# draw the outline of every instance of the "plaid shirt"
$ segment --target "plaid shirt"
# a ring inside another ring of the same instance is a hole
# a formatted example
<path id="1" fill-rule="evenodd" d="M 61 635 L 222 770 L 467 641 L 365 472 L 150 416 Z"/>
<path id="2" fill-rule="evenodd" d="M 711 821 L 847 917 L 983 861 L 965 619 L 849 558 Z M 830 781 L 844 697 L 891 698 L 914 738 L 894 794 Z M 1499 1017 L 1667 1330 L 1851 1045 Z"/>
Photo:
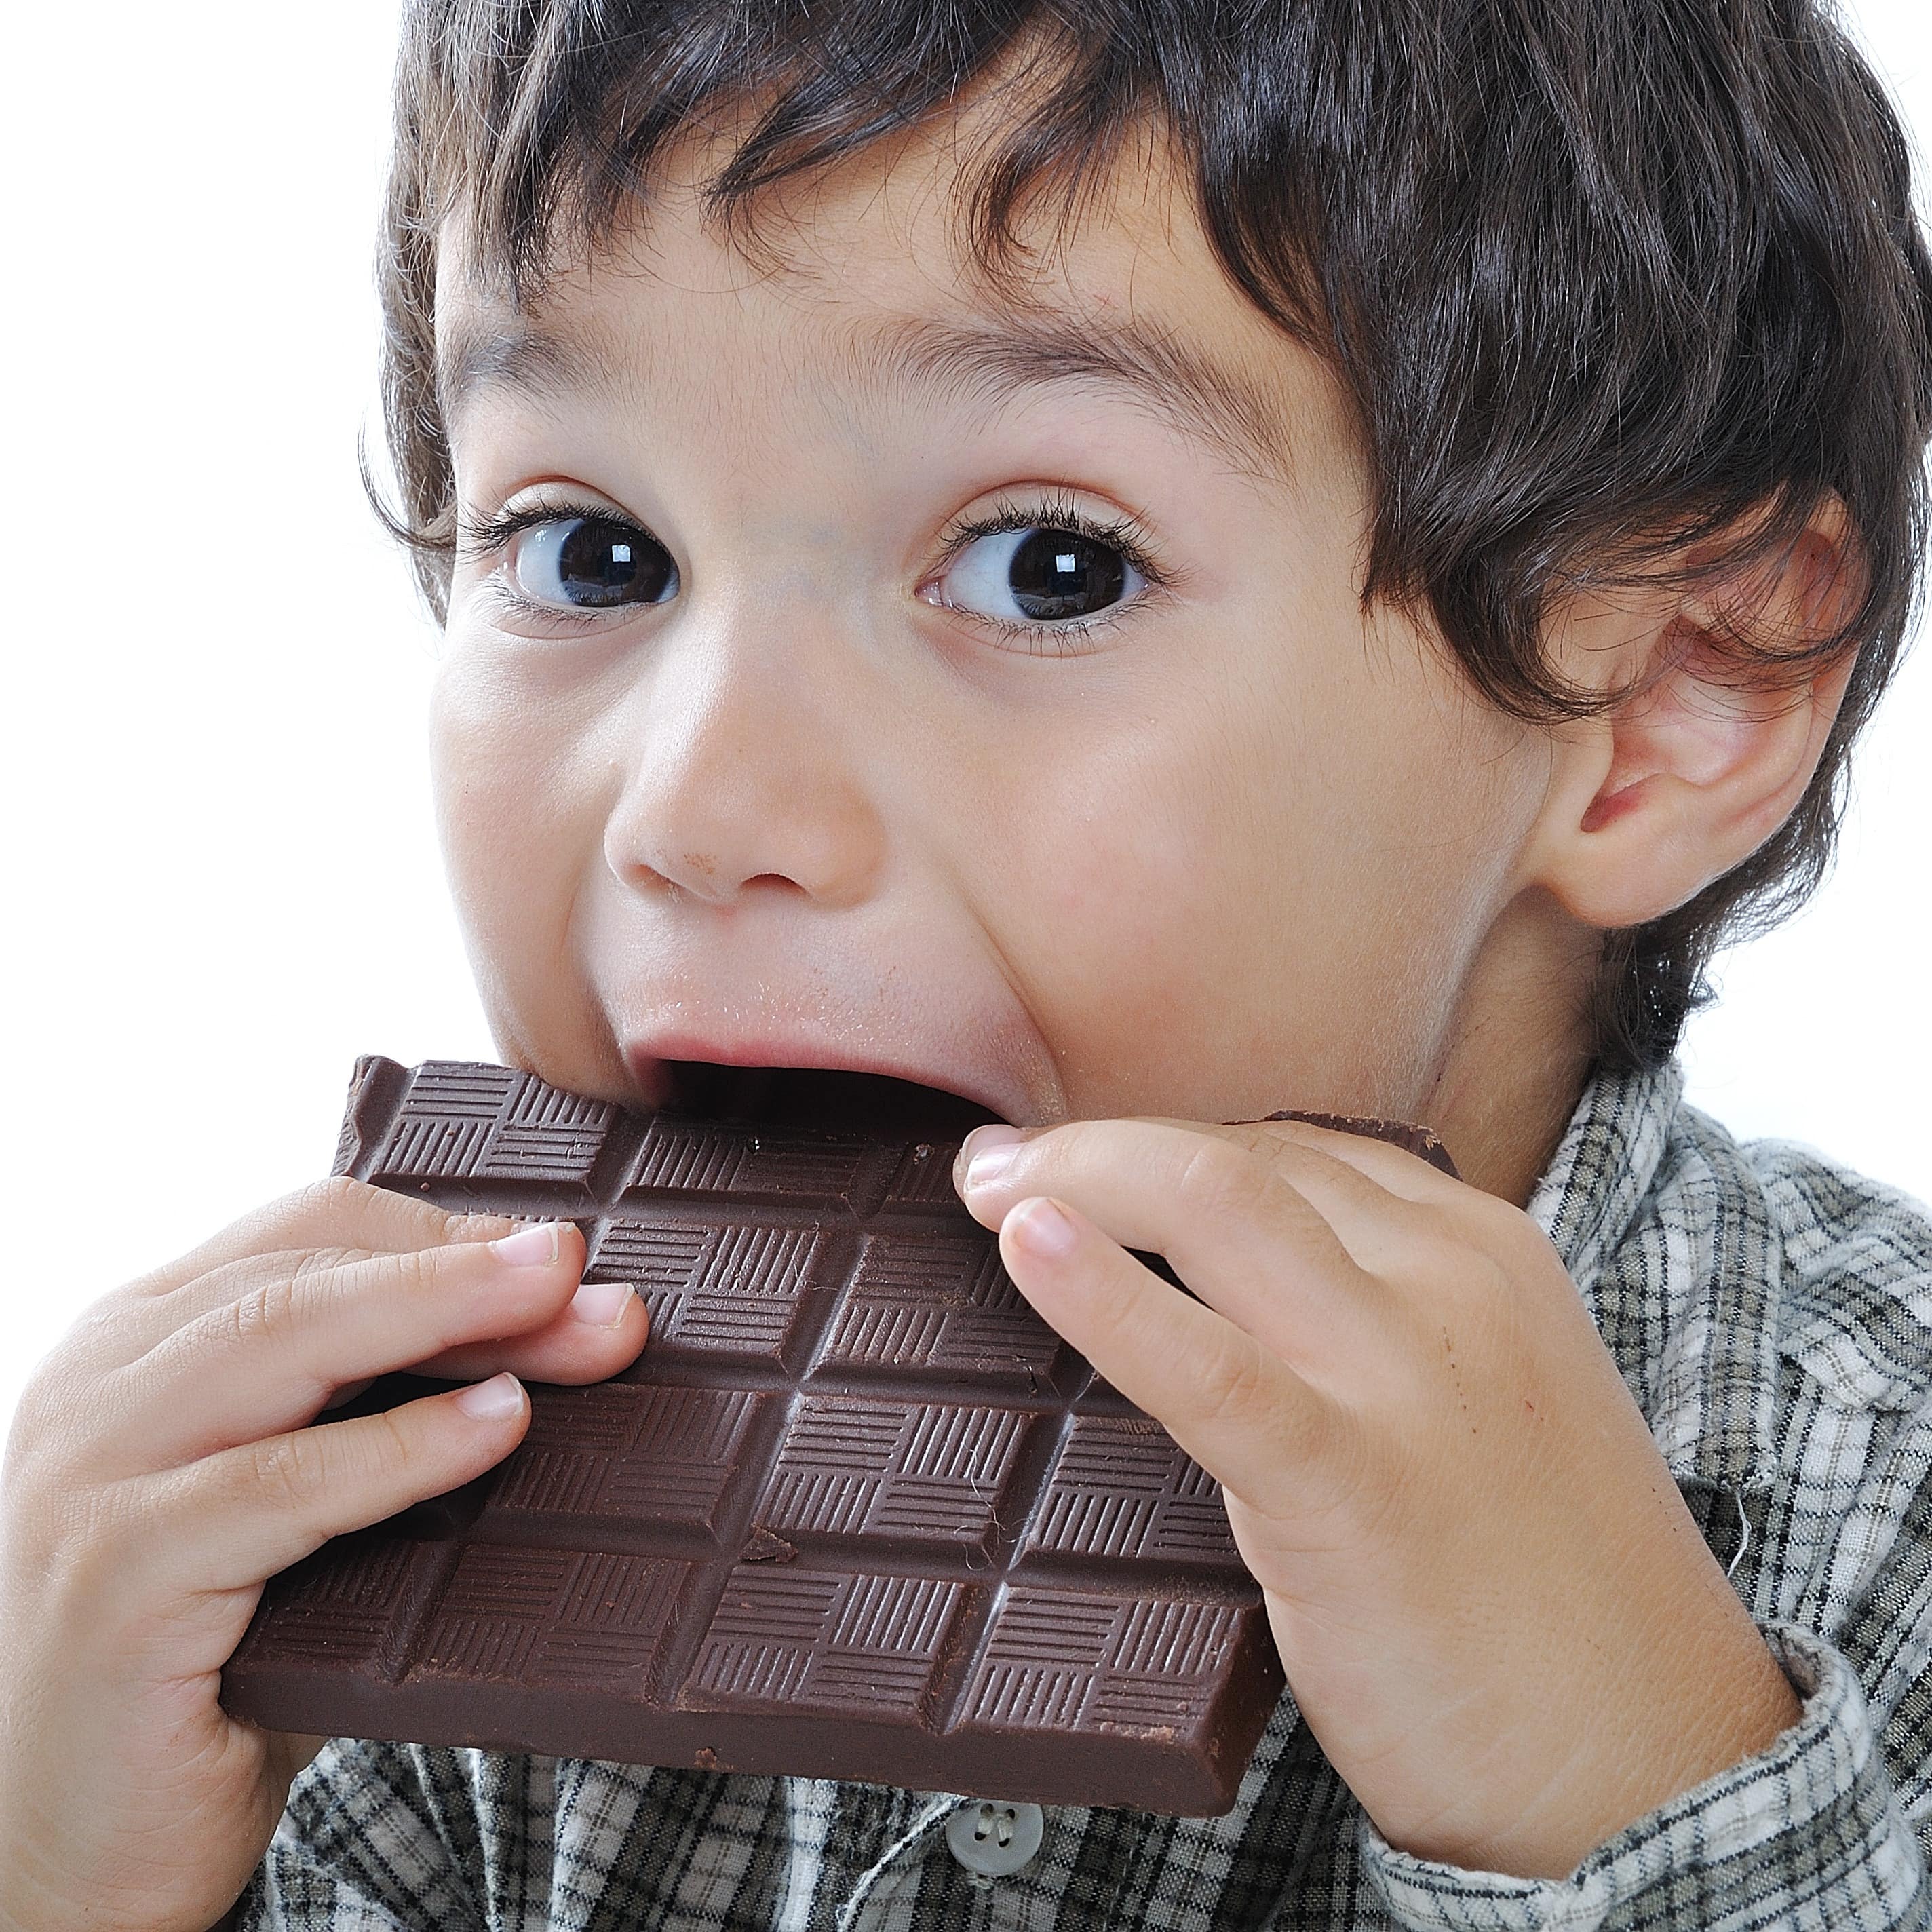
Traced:
<path id="1" fill-rule="evenodd" d="M 1594 1080 L 1528 1210 L 1553 1238 L 1699 1522 L 1803 1702 L 1802 1720 L 1768 1748 L 1635 1822 L 1559 1882 L 1468 1871 L 1400 1853 L 1380 1837 L 1284 1696 L 1228 1816 L 1206 1821 L 1071 1808 L 1048 1814 L 1042 1848 L 1018 1874 L 977 1884 L 949 1851 L 944 1826 L 958 1798 L 878 1787 L 338 1740 L 295 1783 L 285 1817 L 238 1910 L 239 1926 L 344 1932 L 667 1928 L 667 1932 L 903 1932 L 952 1928 L 1339 1932 L 1343 1928 L 1868 1928 L 1932 1925 L 1932 1219 L 1917 1202 L 1786 1142 L 1738 1144 L 1682 1097 L 1682 1072 Z"/>

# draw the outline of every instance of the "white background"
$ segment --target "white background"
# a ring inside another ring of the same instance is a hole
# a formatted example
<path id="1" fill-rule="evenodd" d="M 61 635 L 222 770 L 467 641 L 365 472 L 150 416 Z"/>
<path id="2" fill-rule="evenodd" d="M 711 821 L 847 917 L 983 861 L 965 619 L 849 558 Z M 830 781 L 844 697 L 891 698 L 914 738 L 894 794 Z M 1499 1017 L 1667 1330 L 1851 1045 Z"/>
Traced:
<path id="1" fill-rule="evenodd" d="M 78 31 L 70 9 L 23 7 L 10 17 L 0 164 L 9 186 L 7 392 L 4 815 L 9 939 L 0 959 L 9 1046 L 0 1159 L 14 1182 L 0 1278 L 0 1425 L 35 1360 L 88 1300 L 328 1166 L 345 1080 L 357 1053 L 493 1058 L 440 880 L 424 773 L 422 718 L 436 638 L 415 607 L 404 565 L 364 510 L 355 470 L 358 430 L 374 428 L 372 244 L 385 154 L 394 0 L 330 0 L 326 8 L 212 0 L 165 6 L 106 0 Z M 1927 844 L 1932 834 L 1932 666 L 1918 653 L 1858 753 L 1852 814 L 1835 877 L 1798 921 L 1724 962 L 1723 1006 L 1697 1022 L 1689 1045 L 1692 1096 L 1743 1134 L 1786 1134 L 1932 1198 L 1932 1027 L 1927 1023 Z M 1864 0 L 1851 10 L 1917 130 L 1932 129 L 1932 35 L 1919 0 Z"/>

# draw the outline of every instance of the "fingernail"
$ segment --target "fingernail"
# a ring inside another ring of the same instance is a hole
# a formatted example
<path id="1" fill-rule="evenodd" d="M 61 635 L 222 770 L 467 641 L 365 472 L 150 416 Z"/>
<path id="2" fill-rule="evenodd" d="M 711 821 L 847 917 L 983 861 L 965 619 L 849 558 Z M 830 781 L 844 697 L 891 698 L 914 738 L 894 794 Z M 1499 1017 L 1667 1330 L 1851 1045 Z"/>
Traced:
<path id="1" fill-rule="evenodd" d="M 1017 1242 L 1036 1254 L 1056 1258 L 1070 1252 L 1078 1238 L 1078 1231 L 1064 1212 L 1048 1197 L 1036 1197 L 1019 1205 L 1009 1217 Z"/>
<path id="2" fill-rule="evenodd" d="M 558 1223 L 546 1223 L 524 1228 L 490 1244 L 494 1253 L 512 1266 L 547 1265 L 557 1262 L 560 1252 Z"/>
<path id="3" fill-rule="evenodd" d="M 462 1390 L 455 1397 L 456 1406 L 473 1419 L 494 1420 L 503 1419 L 518 1411 L 523 1399 L 519 1383 L 514 1376 L 506 1372 Z"/>
<path id="4" fill-rule="evenodd" d="M 1026 1137 L 1023 1130 L 1005 1125 L 991 1125 L 974 1130 L 962 1144 L 958 1160 L 963 1166 L 964 1185 L 970 1189 L 987 1186 L 1010 1171 Z"/>
<path id="5" fill-rule="evenodd" d="M 631 1286 L 625 1282 L 584 1282 L 572 1297 L 568 1311 L 578 1320 L 594 1327 L 610 1328 L 616 1326 L 635 1298 Z"/>

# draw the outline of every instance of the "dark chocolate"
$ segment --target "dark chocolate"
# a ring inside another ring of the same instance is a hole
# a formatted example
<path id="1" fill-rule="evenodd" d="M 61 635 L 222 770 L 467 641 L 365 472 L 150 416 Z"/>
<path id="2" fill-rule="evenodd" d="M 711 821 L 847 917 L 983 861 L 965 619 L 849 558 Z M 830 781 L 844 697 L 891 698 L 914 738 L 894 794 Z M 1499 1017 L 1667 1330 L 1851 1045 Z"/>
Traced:
<path id="1" fill-rule="evenodd" d="M 821 1126 L 627 1112 L 487 1064 L 368 1059 L 358 1065 L 335 1170 L 449 1206 L 577 1222 L 588 1241 L 587 1279 L 632 1282 L 650 1309 L 651 1338 L 632 1366 L 590 1388 L 532 1384 L 530 1431 L 502 1463 L 464 1489 L 331 1544 L 272 1581 L 223 1681 L 227 1709 L 272 1728 L 714 1769 L 824 1776 L 1013 1799 L 1207 1816 L 1226 1812 L 1283 1685 L 1258 1588 L 1239 1559 L 1216 1483 L 1032 1313 L 952 1186 L 952 1142 Z M 341 1412 L 370 1412 L 446 1384 L 390 1376 Z"/>
<path id="2" fill-rule="evenodd" d="M 1291 1121 L 1384 1141 L 1430 1162 L 1453 1178 L 1460 1178 L 1444 1143 L 1432 1130 L 1420 1126 L 1372 1117 L 1288 1110 L 1275 1112 L 1262 1118 L 1268 1121 Z"/>

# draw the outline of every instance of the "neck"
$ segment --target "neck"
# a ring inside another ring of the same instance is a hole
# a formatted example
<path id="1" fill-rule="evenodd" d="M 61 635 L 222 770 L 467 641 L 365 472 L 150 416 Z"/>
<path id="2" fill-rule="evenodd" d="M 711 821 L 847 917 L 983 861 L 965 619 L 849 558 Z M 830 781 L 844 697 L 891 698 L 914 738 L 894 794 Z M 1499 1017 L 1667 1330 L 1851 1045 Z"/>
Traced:
<path id="1" fill-rule="evenodd" d="M 1570 916 L 1550 895 L 1539 890 L 1525 892 L 1497 920 L 1465 982 L 1438 1071 L 1417 1093 L 1413 1118 L 1436 1129 L 1468 1184 L 1523 1208 L 1558 1146 L 1583 1090 L 1591 1058 L 1586 1006 L 1603 935 Z"/>

